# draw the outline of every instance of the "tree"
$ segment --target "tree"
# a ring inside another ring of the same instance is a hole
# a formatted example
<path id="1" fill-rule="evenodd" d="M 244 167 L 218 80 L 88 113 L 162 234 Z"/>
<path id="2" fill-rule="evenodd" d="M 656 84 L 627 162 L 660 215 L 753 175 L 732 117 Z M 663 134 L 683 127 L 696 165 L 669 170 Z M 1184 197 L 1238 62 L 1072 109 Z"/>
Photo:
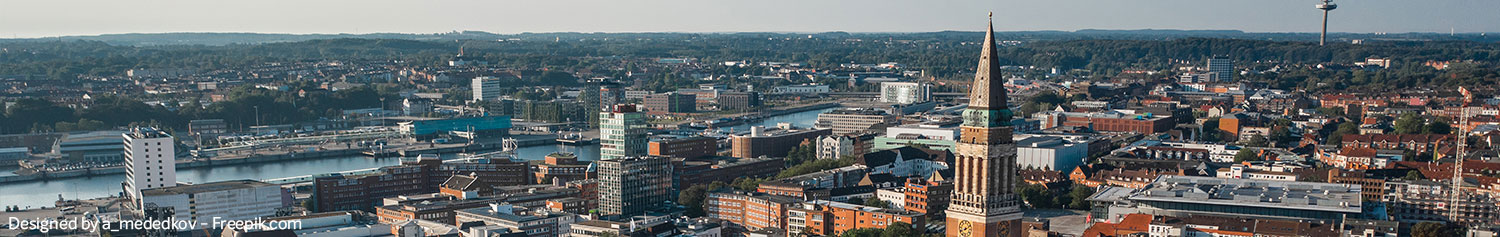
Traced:
<path id="1" fill-rule="evenodd" d="M 1091 206 L 1086 199 L 1094 194 L 1095 188 L 1090 187 L 1080 184 L 1074 184 L 1068 196 L 1071 198 L 1071 202 L 1067 203 L 1067 208 L 1073 209 L 1086 210 L 1090 209 Z"/>
<path id="2" fill-rule="evenodd" d="M 1411 180 L 1418 180 L 1423 178 L 1423 177 L 1420 172 L 1419 172 L 1415 170 L 1412 170 L 1408 172 L 1407 173 L 1402 179 Z"/>
<path id="3" fill-rule="evenodd" d="M 1256 147 L 1265 147 L 1269 145 L 1269 142 L 1265 136 L 1261 135 L 1253 135 L 1250 139 L 1244 142 L 1245 146 Z"/>
<path id="4" fill-rule="evenodd" d="M 1199 137 L 1199 140 L 1207 142 L 1217 142 L 1222 141 L 1222 132 L 1219 128 L 1219 117 L 1213 117 L 1206 120 L 1202 125 L 1202 133 Z"/>
<path id="5" fill-rule="evenodd" d="M 1234 161 L 1238 163 L 1248 161 L 1260 161 L 1264 160 L 1256 152 L 1251 149 L 1246 148 L 1240 150 L 1234 157 Z"/>
<path id="6" fill-rule="evenodd" d="M 1354 122 L 1343 122 L 1338 125 L 1336 130 L 1329 135 L 1325 141 L 1325 145 L 1334 145 L 1342 143 L 1342 136 L 1348 134 L 1352 135 L 1356 135 L 1360 134 L 1359 127 L 1358 123 Z"/>
<path id="7" fill-rule="evenodd" d="M 1421 116 L 1416 113 L 1407 113 L 1402 115 L 1395 121 L 1394 128 L 1394 134 L 1418 134 L 1423 132 L 1427 122 Z"/>
<path id="8" fill-rule="evenodd" d="M 1417 237 L 1449 237 L 1462 236 L 1458 231 L 1462 229 L 1456 225 L 1436 222 L 1422 222 L 1413 226 L 1411 230 L 1410 236 Z"/>
<path id="9" fill-rule="evenodd" d="M 814 142 L 808 142 L 808 143 L 800 145 L 789 151 L 785 160 L 785 164 L 789 166 L 796 166 L 810 161 L 817 160 L 817 144 Z"/>
<path id="10" fill-rule="evenodd" d="M 704 204 L 708 192 L 721 188 L 728 185 L 722 182 L 714 182 L 706 185 L 702 184 L 694 185 L 682 191 L 679 195 L 678 203 L 686 207 L 685 215 L 692 217 L 700 217 L 705 215 Z"/>
<path id="11" fill-rule="evenodd" d="M 734 180 L 734 182 L 730 186 L 740 190 L 754 190 L 758 189 L 759 184 L 767 180 L 768 179 L 764 179 L 750 178 L 741 177 Z"/>
<path id="12" fill-rule="evenodd" d="M 891 203 L 887 202 L 878 198 L 873 197 L 866 199 L 865 199 L 862 205 L 882 208 L 890 208 L 892 207 Z"/>
<path id="13" fill-rule="evenodd" d="M 1055 197 L 1056 195 L 1041 185 L 1021 183 L 1018 183 L 1019 190 L 1018 191 L 1023 200 L 1033 208 L 1055 208 L 1060 207 Z"/>
<path id="14" fill-rule="evenodd" d="M 1452 131 L 1452 127 L 1448 119 L 1440 117 L 1431 122 L 1426 124 L 1423 129 L 1425 133 L 1430 134 L 1450 134 Z"/>
<path id="15" fill-rule="evenodd" d="M 892 223 L 883 229 L 871 228 L 863 228 L 846 231 L 840 236 L 845 237 L 897 237 L 918 236 L 922 233 L 915 229 L 909 223 Z"/>
<path id="16" fill-rule="evenodd" d="M 1283 144 L 1295 142 L 1298 138 L 1290 134 L 1288 127 L 1282 126 L 1273 127 L 1269 135 L 1271 140 L 1276 144 Z"/>

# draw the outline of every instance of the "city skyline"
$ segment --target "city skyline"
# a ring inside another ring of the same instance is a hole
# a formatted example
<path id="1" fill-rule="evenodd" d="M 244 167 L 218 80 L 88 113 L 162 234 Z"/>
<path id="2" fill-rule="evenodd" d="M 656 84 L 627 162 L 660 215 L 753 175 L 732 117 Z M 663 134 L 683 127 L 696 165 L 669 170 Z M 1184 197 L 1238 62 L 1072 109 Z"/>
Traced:
<path id="1" fill-rule="evenodd" d="M 1317 1 L 1204 2 L 1179 0 L 1138 2 L 1090 0 L 1061 3 L 1026 1 L 985 2 L 968 0 L 949 4 L 891 1 L 834 1 L 802 2 L 778 0 L 770 1 L 708 3 L 680 0 L 633 3 L 589 0 L 554 2 L 375 1 L 354 3 L 341 1 L 311 2 L 272 1 L 203 3 L 183 1 L 143 2 L 120 2 L 85 0 L 70 2 L 12 2 L 0 6 L 0 38 L 28 38 L 133 33 L 210 32 L 284 33 L 294 34 L 435 33 L 472 30 L 509 34 L 531 32 L 826 32 L 925 32 L 973 29 L 985 11 L 996 11 L 996 31 L 1177 29 L 1186 30 L 1239 30 L 1249 32 L 1318 32 L 1321 12 L 1312 7 Z M 1341 8 L 1330 15 L 1329 31 L 1353 33 L 1460 32 L 1498 32 L 1500 27 L 1483 23 L 1500 21 L 1500 15 L 1489 14 L 1482 9 L 1500 9 L 1500 2 L 1466 0 L 1432 2 L 1374 0 L 1340 3 Z"/>

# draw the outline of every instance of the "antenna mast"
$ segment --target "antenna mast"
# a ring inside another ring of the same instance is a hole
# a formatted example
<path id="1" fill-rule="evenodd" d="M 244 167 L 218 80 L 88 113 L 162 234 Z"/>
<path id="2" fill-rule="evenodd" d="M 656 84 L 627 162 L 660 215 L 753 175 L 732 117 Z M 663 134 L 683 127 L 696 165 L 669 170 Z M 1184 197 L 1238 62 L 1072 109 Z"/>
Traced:
<path id="1" fill-rule="evenodd" d="M 1332 0 L 1322 0 L 1322 3 L 1315 6 L 1318 9 L 1322 10 L 1324 14 L 1322 24 L 1322 32 L 1321 30 L 1319 45 L 1322 46 L 1326 44 L 1327 26 L 1329 12 L 1337 8 L 1337 4 L 1332 3 Z"/>

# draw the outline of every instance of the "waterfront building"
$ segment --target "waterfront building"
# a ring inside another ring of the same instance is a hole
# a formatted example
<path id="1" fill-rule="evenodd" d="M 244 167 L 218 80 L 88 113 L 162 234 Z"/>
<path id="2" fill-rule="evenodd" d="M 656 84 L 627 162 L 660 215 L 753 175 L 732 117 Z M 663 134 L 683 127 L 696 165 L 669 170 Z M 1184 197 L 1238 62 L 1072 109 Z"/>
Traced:
<path id="1" fill-rule="evenodd" d="M 75 132 L 66 134 L 50 149 L 61 155 L 61 160 L 69 162 L 89 162 L 104 163 L 121 162 L 125 161 L 123 144 L 125 140 L 121 135 L 127 133 L 126 131 L 112 130 L 108 131 Z"/>
<path id="2" fill-rule="evenodd" d="M 382 198 L 441 192 L 444 187 L 456 190 L 446 193 L 459 194 L 474 192 L 473 196 L 492 196 L 490 192 L 480 192 L 494 188 L 528 184 L 533 182 L 526 163 L 516 162 L 505 159 L 484 159 L 468 162 L 444 163 L 434 156 L 425 156 L 412 159 L 403 158 L 400 165 L 383 167 L 368 173 L 346 175 L 337 173 L 316 175 L 312 177 L 313 196 L 309 199 L 313 204 L 313 211 L 331 211 L 354 210 L 372 211 L 374 206 L 383 206 Z M 465 182 L 453 176 L 462 175 L 473 181 Z"/>
<path id="3" fill-rule="evenodd" d="M 762 105 L 760 93 L 756 92 L 725 92 L 720 94 L 716 101 L 719 110 L 724 111 L 728 111 L 748 109 L 760 106 Z"/>
<path id="4" fill-rule="evenodd" d="M 885 103 L 908 104 L 912 104 L 931 101 L 931 90 L 932 86 L 928 84 L 916 82 L 881 82 L 881 88 L 880 101 Z"/>
<path id="5" fill-rule="evenodd" d="M 1008 105 L 1008 94 L 1002 78 L 992 23 L 987 31 L 975 77 L 969 97 L 969 106 L 964 111 L 960 137 L 956 146 L 956 169 L 954 190 L 946 216 L 946 230 L 948 236 L 1001 236 L 1018 237 L 1025 231 L 1021 229 L 1020 197 L 1015 193 L 1018 180 L 1016 160 L 1016 149 L 1010 124 L 1013 114 Z"/>
<path id="6" fill-rule="evenodd" d="M 848 108 L 831 111 L 819 115 L 814 127 L 821 129 L 832 129 L 833 134 L 838 135 L 843 135 L 867 132 L 884 132 L 886 127 L 899 125 L 899 116 L 890 114 L 882 110 Z"/>
<path id="7" fill-rule="evenodd" d="M 831 92 L 829 85 L 807 84 L 795 85 L 779 86 L 773 87 L 770 93 L 773 94 L 784 94 L 807 95 L 811 95 L 826 94 Z"/>
<path id="8" fill-rule="evenodd" d="M 228 134 L 228 127 L 226 121 L 223 119 L 201 119 L 199 120 L 190 120 L 188 126 L 189 134 L 195 138 L 199 144 L 208 143 L 217 139 L 222 135 Z"/>
<path id="9" fill-rule="evenodd" d="M 647 111 L 662 113 L 691 113 L 696 112 L 696 108 L 698 104 L 694 95 L 681 93 L 666 93 L 662 94 L 651 94 L 646 96 L 643 101 Z"/>
<path id="10" fill-rule="evenodd" d="M 687 98 L 693 100 L 692 104 L 699 105 L 707 105 L 715 103 L 720 95 L 725 91 L 718 89 L 679 89 L 671 93 L 690 95 L 694 97 L 690 98 Z"/>
<path id="11" fill-rule="evenodd" d="M 560 185 L 568 182 L 590 178 L 592 173 L 590 171 L 591 163 L 579 162 L 576 155 L 572 153 L 555 152 L 548 155 L 544 158 L 543 163 L 532 165 L 532 173 L 537 184 L 555 184 Z"/>
<path id="12" fill-rule="evenodd" d="M 738 135 L 731 137 L 731 156 L 742 158 L 757 158 L 762 156 L 773 157 L 785 157 L 790 150 L 806 141 L 811 141 L 820 136 L 832 135 L 832 129 L 794 129 L 786 127 L 769 130 L 761 126 L 753 126 L 749 135 Z"/>
<path id="13" fill-rule="evenodd" d="M 314 203 L 312 209 L 317 212 L 352 210 L 371 211 L 374 206 L 380 205 L 381 199 L 396 196 L 436 192 L 438 185 L 430 181 L 430 177 L 441 163 L 437 157 L 423 159 L 409 160 L 402 160 L 400 165 L 394 166 L 380 167 L 375 173 L 361 175 L 325 174 L 315 176 L 313 182 L 313 194 L 310 201 Z"/>
<path id="14" fill-rule="evenodd" d="M 176 186 L 175 142 L 172 136 L 163 131 L 148 127 L 136 127 L 123 134 L 124 140 L 124 154 L 126 169 L 124 188 L 137 208 L 141 207 L 141 190 Z"/>
<path id="15" fill-rule="evenodd" d="M 637 110 L 637 105 L 615 105 L 610 111 L 600 112 L 600 159 L 605 160 L 646 155 L 648 142 L 646 131 L 647 126 L 644 114 Z"/>
<path id="16" fill-rule="evenodd" d="M 511 116 L 483 116 L 479 117 L 467 117 L 440 119 L 420 120 L 404 122 L 400 123 L 399 125 L 403 133 L 410 135 L 419 140 L 427 140 L 435 138 L 455 132 L 470 132 L 477 137 L 489 137 L 502 136 L 508 134 L 509 130 L 512 126 L 511 120 Z"/>
<path id="17" fill-rule="evenodd" d="M 599 187 L 599 209 L 602 214 L 607 215 L 634 216 L 643 214 L 676 199 L 673 191 L 672 164 L 668 158 L 660 157 L 644 156 L 640 157 L 626 157 L 602 160 L 598 161 L 600 178 Z"/>
<path id="18" fill-rule="evenodd" d="M 472 99 L 474 102 L 498 100 L 504 96 L 500 91 L 502 87 L 502 82 L 500 78 L 485 76 L 471 78 Z"/>
<path id="19" fill-rule="evenodd" d="M 407 98 L 402 100 L 402 114 L 408 116 L 421 116 L 433 111 L 434 103 L 432 100 L 423 98 Z"/>
<path id="20" fill-rule="evenodd" d="M 136 215 L 144 215 L 144 207 L 170 208 L 176 220 L 206 222 L 232 220 L 248 220 L 256 218 L 273 216 L 279 211 L 291 206 L 291 195 L 278 185 L 250 180 L 234 180 L 199 184 L 189 184 L 141 190 L 141 206 L 133 209 Z"/>
<path id="21" fill-rule="evenodd" d="M 671 138 L 653 140 L 648 145 L 648 154 L 652 156 L 683 158 L 696 158 L 714 155 L 718 152 L 718 140 L 710 137 L 673 137 Z"/>

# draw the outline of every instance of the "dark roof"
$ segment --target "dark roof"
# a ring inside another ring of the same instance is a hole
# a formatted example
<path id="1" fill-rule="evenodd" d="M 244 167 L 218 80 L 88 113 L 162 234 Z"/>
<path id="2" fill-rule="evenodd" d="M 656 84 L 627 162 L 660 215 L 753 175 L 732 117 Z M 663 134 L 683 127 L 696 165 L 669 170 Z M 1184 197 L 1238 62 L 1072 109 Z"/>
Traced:
<path id="1" fill-rule="evenodd" d="M 474 187 L 473 184 L 475 184 L 476 180 L 474 177 L 466 175 L 453 175 L 440 186 L 449 189 L 469 191 L 469 188 Z"/>
<path id="2" fill-rule="evenodd" d="M 921 148 L 907 146 L 864 154 L 857 159 L 855 164 L 860 164 L 869 167 L 888 165 L 895 161 L 898 155 L 906 160 L 912 160 L 917 159 L 938 161 L 946 163 L 951 163 L 951 159 L 947 158 L 952 156 L 952 153 L 944 150 L 936 150 Z"/>

